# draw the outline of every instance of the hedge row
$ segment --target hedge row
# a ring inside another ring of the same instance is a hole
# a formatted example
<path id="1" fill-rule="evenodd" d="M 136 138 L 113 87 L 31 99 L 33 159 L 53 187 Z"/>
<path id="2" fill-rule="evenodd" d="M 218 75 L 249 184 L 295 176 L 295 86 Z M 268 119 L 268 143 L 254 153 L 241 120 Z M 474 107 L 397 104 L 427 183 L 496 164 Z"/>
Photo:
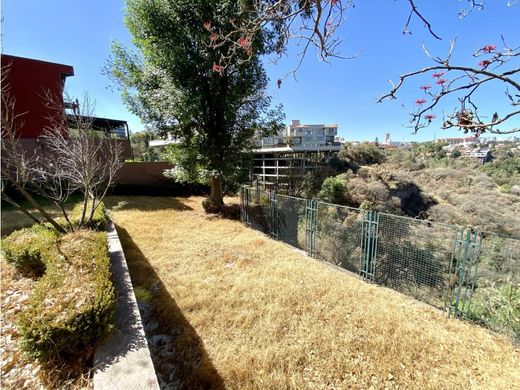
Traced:
<path id="1" fill-rule="evenodd" d="M 44 273 L 48 263 L 54 259 L 58 258 L 57 245 L 58 236 L 56 232 L 41 225 L 35 225 L 31 228 L 21 229 L 16 231 L 2 241 L 2 249 L 6 260 L 15 266 L 19 272 L 26 276 L 40 276 Z"/>
<path id="2" fill-rule="evenodd" d="M 33 291 L 28 304 L 19 316 L 19 329 L 22 336 L 22 346 L 28 354 L 41 360 L 49 360 L 72 361 L 80 357 L 90 357 L 101 339 L 112 330 L 115 301 L 115 294 L 111 276 L 106 233 L 85 229 L 59 236 L 56 232 L 43 225 L 17 231 L 2 241 L 5 259 L 27 275 L 41 275 Z M 103 207 L 99 207 L 99 212 L 92 227 L 100 229 L 105 227 L 108 220 Z"/>

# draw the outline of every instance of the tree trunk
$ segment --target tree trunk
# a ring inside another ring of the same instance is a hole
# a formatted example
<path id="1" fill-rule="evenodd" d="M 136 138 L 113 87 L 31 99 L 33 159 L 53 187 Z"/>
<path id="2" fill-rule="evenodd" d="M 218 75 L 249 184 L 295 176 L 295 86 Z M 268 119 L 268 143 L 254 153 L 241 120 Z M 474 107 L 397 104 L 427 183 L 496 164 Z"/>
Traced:
<path id="1" fill-rule="evenodd" d="M 222 187 L 222 179 L 220 175 L 215 175 L 217 176 L 212 176 L 211 181 L 211 185 L 210 202 L 212 206 L 213 207 L 220 208 L 224 205 Z"/>
<path id="2" fill-rule="evenodd" d="M 66 233 L 66 230 L 55 221 L 35 200 L 18 182 L 14 182 L 15 187 L 44 218 L 58 231 L 62 233 Z"/>

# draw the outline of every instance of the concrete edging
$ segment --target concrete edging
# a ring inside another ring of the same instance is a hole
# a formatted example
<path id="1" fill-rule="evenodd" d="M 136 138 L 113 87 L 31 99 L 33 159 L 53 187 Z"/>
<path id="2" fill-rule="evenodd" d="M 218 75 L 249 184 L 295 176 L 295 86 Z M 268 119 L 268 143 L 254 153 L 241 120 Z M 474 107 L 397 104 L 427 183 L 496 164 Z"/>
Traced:
<path id="1" fill-rule="evenodd" d="M 116 293 L 115 329 L 109 337 L 95 352 L 94 361 L 93 388 L 97 390 L 121 390 L 160 389 L 151 357 L 136 299 L 133 290 L 126 260 L 122 248 L 117 232 L 112 221 L 107 226 L 109 253 L 111 261 L 112 278 Z"/>

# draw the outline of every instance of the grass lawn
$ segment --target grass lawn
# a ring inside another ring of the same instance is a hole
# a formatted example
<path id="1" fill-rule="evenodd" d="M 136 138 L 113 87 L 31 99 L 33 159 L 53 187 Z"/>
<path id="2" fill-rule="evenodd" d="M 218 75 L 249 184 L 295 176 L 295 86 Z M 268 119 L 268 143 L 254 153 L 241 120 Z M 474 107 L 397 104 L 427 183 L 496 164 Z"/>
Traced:
<path id="1" fill-rule="evenodd" d="M 112 213 L 124 247 L 134 285 L 146 287 L 159 284 L 162 290 L 153 301 L 161 318 L 161 326 L 174 337 L 173 361 L 180 388 L 284 389 L 358 388 L 419 389 L 431 388 L 446 389 L 520 389 L 520 351 L 510 341 L 471 324 L 448 318 L 441 312 L 387 289 L 365 283 L 350 275 L 299 254 L 290 248 L 236 222 L 205 215 L 200 204 L 202 198 L 111 197 L 105 201 Z"/>

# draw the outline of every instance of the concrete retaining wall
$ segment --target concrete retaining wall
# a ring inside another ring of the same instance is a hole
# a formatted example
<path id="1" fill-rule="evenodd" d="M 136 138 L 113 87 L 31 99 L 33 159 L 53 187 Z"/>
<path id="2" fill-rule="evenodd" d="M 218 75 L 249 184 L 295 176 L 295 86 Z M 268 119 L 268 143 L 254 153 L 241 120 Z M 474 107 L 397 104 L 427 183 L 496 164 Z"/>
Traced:
<path id="1" fill-rule="evenodd" d="M 144 331 L 136 299 L 133 290 L 126 260 L 116 231 L 113 222 L 110 222 L 108 229 L 108 240 L 112 271 L 112 276 L 117 297 L 115 318 L 116 328 L 110 337 L 96 351 L 94 358 L 94 369 L 93 384 L 95 390 L 124 390 L 159 389 L 159 386 Z"/>

